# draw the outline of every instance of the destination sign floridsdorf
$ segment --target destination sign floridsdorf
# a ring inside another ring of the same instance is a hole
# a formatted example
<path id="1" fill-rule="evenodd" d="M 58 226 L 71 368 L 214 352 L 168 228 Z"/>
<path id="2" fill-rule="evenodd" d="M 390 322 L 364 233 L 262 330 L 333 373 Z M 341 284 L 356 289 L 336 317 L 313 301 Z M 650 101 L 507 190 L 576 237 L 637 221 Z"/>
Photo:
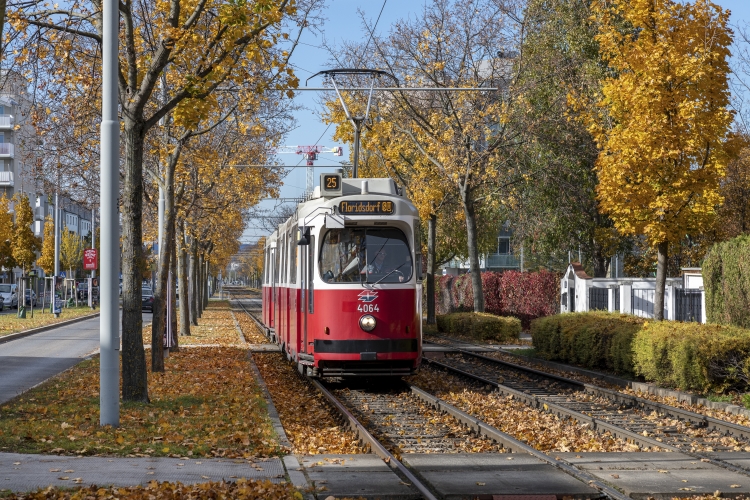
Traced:
<path id="1" fill-rule="evenodd" d="M 380 201 L 342 201 L 339 205 L 339 210 L 341 214 L 348 215 L 374 215 L 393 214 L 393 201 Z"/>

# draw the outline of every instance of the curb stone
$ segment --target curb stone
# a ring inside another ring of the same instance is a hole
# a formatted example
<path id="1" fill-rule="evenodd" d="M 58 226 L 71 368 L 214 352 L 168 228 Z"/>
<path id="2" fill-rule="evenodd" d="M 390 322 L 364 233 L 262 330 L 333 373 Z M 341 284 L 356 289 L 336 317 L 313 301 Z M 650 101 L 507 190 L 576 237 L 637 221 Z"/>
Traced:
<path id="1" fill-rule="evenodd" d="M 532 358 L 518 354 L 502 348 L 502 352 L 521 359 L 531 360 L 544 366 L 564 371 L 572 372 L 604 380 L 617 386 L 663 397 L 671 397 L 685 403 L 704 406 L 708 408 L 750 418 L 750 410 L 731 403 L 710 401 L 697 395 L 675 390 L 663 388 L 650 383 L 633 381 L 595 371 L 536 358 Z"/>
<path id="2" fill-rule="evenodd" d="M 9 334 L 8 335 L 0 336 L 0 344 L 2 344 L 10 341 L 46 331 L 60 327 L 91 319 L 100 316 L 99 312 L 93 314 L 82 316 L 40 327 L 22 331 Z"/>
<path id="3" fill-rule="evenodd" d="M 250 352 L 249 351 L 248 356 L 249 363 L 259 386 L 267 403 L 268 413 L 274 430 L 278 436 L 279 443 L 290 450 L 292 449 L 292 445 L 287 436 L 283 427 L 269 391 L 256 364 Z M 289 478 L 294 487 L 300 490 L 312 491 L 312 486 L 305 474 L 300 470 L 301 466 L 297 458 L 291 454 L 283 456 L 283 464 Z M 302 493 L 308 499 L 315 498 L 310 494 Z"/>

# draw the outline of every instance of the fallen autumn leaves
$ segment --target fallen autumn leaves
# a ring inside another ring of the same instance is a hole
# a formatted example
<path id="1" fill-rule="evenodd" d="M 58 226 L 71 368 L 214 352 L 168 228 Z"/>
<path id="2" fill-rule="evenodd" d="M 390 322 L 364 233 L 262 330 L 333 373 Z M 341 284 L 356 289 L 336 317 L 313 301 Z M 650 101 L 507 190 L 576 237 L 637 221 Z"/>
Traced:
<path id="1" fill-rule="evenodd" d="M 329 406 L 322 395 L 299 377 L 291 364 L 285 362 L 279 353 L 257 354 L 253 356 L 271 394 L 285 430 L 294 447 L 293 452 L 303 454 L 328 454 L 335 453 L 354 454 L 363 452 L 356 435 L 349 430 L 340 426 L 337 421 L 338 416 Z"/>
<path id="2" fill-rule="evenodd" d="M 84 361 L 72 369 L 0 407 L 0 451 L 27 453 L 93 454 L 146 456 L 241 457 L 276 454 L 281 452 L 264 409 L 265 402 L 249 367 L 246 348 L 233 346 L 242 343 L 228 308 L 205 311 L 201 326 L 193 337 L 180 337 L 181 345 L 204 344 L 194 348 L 182 349 L 165 360 L 165 373 L 149 374 L 150 404 L 124 403 L 121 408 L 121 427 L 99 427 L 98 358 Z M 227 347 L 209 347 L 205 344 L 231 346 Z"/>
<path id="3" fill-rule="evenodd" d="M 173 500 L 203 498 L 231 498 L 243 500 L 262 500 L 287 499 L 302 500 L 303 496 L 287 483 L 276 484 L 269 481 L 247 480 L 240 479 L 236 482 L 211 482 L 189 485 L 165 482 L 161 483 L 154 481 L 145 486 L 100 488 L 96 486 L 89 487 L 78 490 L 63 490 L 51 487 L 30 493 L 12 494 L 7 498 L 11 500 L 46 500 L 50 499 L 67 500 L 107 498 L 130 499 Z"/>
<path id="4" fill-rule="evenodd" d="M 564 420 L 553 414 L 532 408 L 510 397 L 475 389 L 467 385 L 463 380 L 448 374 L 423 366 L 418 374 L 409 379 L 410 383 L 430 392 L 462 410 L 481 419 L 487 423 L 542 451 L 548 452 L 645 451 L 638 446 L 614 437 L 607 433 L 601 434 L 569 420 Z"/>

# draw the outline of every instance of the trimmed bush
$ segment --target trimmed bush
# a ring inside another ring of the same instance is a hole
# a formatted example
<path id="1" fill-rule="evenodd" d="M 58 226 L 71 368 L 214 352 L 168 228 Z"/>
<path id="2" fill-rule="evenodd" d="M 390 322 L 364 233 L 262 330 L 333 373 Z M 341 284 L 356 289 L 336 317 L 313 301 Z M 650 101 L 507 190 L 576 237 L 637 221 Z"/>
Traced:
<path id="1" fill-rule="evenodd" d="M 750 328 L 750 236 L 745 235 L 714 245 L 710 250 L 703 263 L 703 276 L 706 295 L 706 311 L 708 323 L 730 324 L 744 328 Z"/>
<path id="2" fill-rule="evenodd" d="M 750 331 L 739 327 L 706 324 L 670 322 L 647 322 L 635 337 L 633 345 L 635 372 L 660 385 L 671 386 L 686 390 L 709 391 L 721 392 L 729 389 L 746 390 L 750 381 Z"/>
<path id="3" fill-rule="evenodd" d="M 702 392 L 723 392 L 730 389 L 744 391 L 750 388 L 750 330 L 733 326 L 670 321 L 656 322 L 633 316 L 602 312 L 564 314 L 533 320 L 531 329 L 533 344 L 538 355 L 544 358 L 594 369 L 606 369 L 620 374 L 639 375 L 658 385 Z"/>
<path id="4" fill-rule="evenodd" d="M 561 314 L 533 320 L 531 324 L 532 341 L 537 353 L 542 357 L 551 360 L 560 361 L 594 369 L 604 369 L 624 374 L 634 374 L 632 346 L 633 339 L 643 323 L 643 319 L 634 316 L 603 312 Z"/>
<path id="5" fill-rule="evenodd" d="M 438 331 L 445 333 L 452 333 L 466 335 L 482 341 L 489 340 L 504 342 L 518 339 L 521 329 L 521 323 L 519 319 L 510 317 L 501 317 L 486 313 L 455 313 L 436 316 Z"/>

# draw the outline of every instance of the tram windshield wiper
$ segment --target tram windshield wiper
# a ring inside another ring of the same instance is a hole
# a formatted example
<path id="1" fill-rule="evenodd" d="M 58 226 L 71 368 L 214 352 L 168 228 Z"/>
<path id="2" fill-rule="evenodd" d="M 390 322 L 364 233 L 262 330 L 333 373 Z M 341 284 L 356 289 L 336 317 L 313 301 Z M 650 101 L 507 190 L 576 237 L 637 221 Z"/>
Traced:
<path id="1" fill-rule="evenodd" d="M 395 272 L 401 272 L 398 270 L 406 264 L 406 262 L 405 262 L 401 264 L 401 265 L 394 269 L 389 272 L 381 278 L 376 282 L 372 284 L 372 286 L 376 285 L 380 283 L 386 278 Z"/>

